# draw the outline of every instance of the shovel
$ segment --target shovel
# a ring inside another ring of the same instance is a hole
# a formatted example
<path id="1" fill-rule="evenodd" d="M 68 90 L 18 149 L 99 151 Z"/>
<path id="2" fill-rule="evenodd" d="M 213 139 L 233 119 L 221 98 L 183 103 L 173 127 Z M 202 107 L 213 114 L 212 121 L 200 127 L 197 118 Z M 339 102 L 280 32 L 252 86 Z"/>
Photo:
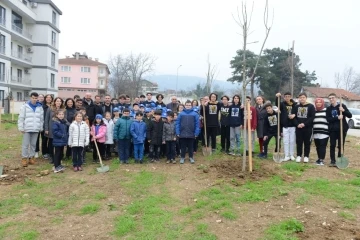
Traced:
<path id="1" fill-rule="evenodd" d="M 277 104 L 278 109 L 277 116 L 277 151 L 273 156 L 273 160 L 277 163 L 281 163 L 283 161 L 284 157 L 282 153 L 280 153 L 280 121 L 280 96 L 278 99 L 278 104 Z"/>
<path id="2" fill-rule="evenodd" d="M 343 134 L 343 121 L 341 118 L 340 123 L 340 138 L 339 140 L 341 152 L 341 156 L 337 158 L 336 165 L 339 169 L 345 169 L 347 168 L 349 164 L 348 160 L 344 155 L 344 151 Z M 340 107 L 342 107 L 342 98 L 340 94 Z M 342 116 L 342 111 L 340 111 L 340 116 Z"/>
<path id="3" fill-rule="evenodd" d="M 4 166 L 0 165 L 0 176 L 4 174 L 3 173 Z"/>
<path id="4" fill-rule="evenodd" d="M 208 147 L 207 138 L 207 134 L 206 117 L 205 107 L 203 104 L 203 108 L 204 122 L 204 130 L 205 146 L 203 146 L 202 151 L 204 156 L 209 156 L 213 153 L 212 152 L 211 148 Z"/>
<path id="5" fill-rule="evenodd" d="M 95 146 L 97 151 L 97 155 L 98 154 L 101 167 L 97 168 L 97 171 L 101 173 L 104 173 L 109 171 L 109 166 L 103 165 L 102 159 L 100 154 L 99 151 L 97 144 L 96 139 L 94 139 Z"/>

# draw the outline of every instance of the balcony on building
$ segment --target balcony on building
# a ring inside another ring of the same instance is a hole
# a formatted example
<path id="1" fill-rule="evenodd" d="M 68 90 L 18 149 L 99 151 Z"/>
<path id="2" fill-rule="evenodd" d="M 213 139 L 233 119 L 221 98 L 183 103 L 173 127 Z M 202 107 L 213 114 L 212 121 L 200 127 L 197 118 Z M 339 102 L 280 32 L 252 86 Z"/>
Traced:
<path id="1" fill-rule="evenodd" d="M 4 45 L 0 45 L 0 54 L 6 55 L 6 50 L 5 52 L 6 49 Z"/>
<path id="2" fill-rule="evenodd" d="M 32 2 L 27 0 L 2 0 L 7 6 L 18 13 L 19 15 L 23 16 L 23 18 L 31 22 L 33 22 L 35 23 L 37 16 L 37 15 L 33 10 L 36 6 L 37 8 L 37 3 Z"/>
<path id="3" fill-rule="evenodd" d="M 33 58 L 29 55 L 25 53 L 19 52 L 15 50 L 14 49 L 11 53 L 12 60 L 14 63 L 15 64 L 29 68 L 31 67 L 32 59 Z"/>
<path id="4" fill-rule="evenodd" d="M 0 77 L 0 82 L 5 82 L 5 74 L 1 74 Z"/>
<path id="5" fill-rule="evenodd" d="M 30 78 L 14 76 L 11 76 L 11 78 L 10 85 L 15 86 L 17 87 L 15 88 L 24 89 L 31 89 L 31 80 Z"/>

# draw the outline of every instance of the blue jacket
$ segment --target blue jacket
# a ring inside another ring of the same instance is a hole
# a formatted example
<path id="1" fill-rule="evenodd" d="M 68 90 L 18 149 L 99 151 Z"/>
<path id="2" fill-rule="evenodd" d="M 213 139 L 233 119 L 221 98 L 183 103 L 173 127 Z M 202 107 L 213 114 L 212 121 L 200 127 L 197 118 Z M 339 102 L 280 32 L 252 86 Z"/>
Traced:
<path id="1" fill-rule="evenodd" d="M 114 139 L 118 140 L 121 139 L 131 139 L 130 127 L 132 122 L 132 121 L 129 117 L 123 116 L 121 118 L 116 121 L 114 132 Z"/>
<path id="2" fill-rule="evenodd" d="M 134 121 L 133 121 L 130 128 L 130 131 L 133 138 L 133 144 L 140 144 L 144 143 L 146 137 L 147 131 L 146 123 L 142 121 L 136 121 L 138 120 Z"/>
<path id="3" fill-rule="evenodd" d="M 53 133 L 53 146 L 56 147 L 66 146 L 68 142 L 68 128 L 66 120 L 54 120 L 53 123 L 52 127 Z"/>
<path id="4" fill-rule="evenodd" d="M 176 135 L 177 135 L 181 138 L 194 138 L 198 136 L 200 132 L 199 121 L 199 115 L 191 109 L 184 109 L 179 115 L 177 120 L 176 123 Z"/>

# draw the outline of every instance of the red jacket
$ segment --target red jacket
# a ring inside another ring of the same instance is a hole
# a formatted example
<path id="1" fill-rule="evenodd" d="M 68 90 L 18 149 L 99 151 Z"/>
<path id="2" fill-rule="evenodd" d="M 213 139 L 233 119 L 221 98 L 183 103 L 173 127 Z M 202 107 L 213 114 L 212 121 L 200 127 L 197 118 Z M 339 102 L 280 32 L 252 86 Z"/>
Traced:
<path id="1" fill-rule="evenodd" d="M 255 108 L 251 106 L 250 105 L 251 116 L 250 120 L 251 124 L 250 125 L 252 130 L 255 130 L 257 127 L 257 112 Z M 244 109 L 244 117 L 245 127 L 247 127 L 247 123 L 248 115 L 245 107 Z"/>

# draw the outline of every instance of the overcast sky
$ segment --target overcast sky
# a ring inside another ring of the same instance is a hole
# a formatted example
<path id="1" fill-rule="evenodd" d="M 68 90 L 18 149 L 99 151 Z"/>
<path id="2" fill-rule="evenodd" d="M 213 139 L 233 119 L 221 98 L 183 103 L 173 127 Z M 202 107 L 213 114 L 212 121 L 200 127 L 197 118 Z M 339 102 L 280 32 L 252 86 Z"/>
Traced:
<path id="1" fill-rule="evenodd" d="M 107 63 L 110 55 L 131 53 L 150 53 L 157 57 L 155 74 L 176 74 L 177 67 L 181 64 L 179 75 L 205 77 L 207 53 L 210 54 L 211 62 L 217 64 L 219 69 L 218 80 L 225 80 L 231 76 L 229 62 L 242 45 L 239 27 L 235 23 L 231 15 L 236 13 L 236 8 L 241 5 L 241 1 L 229 0 L 224 1 L 216 0 L 199 1 L 189 0 L 174 1 L 164 0 L 104 0 L 100 1 L 80 0 L 52 0 L 63 12 L 60 21 L 60 59 L 77 51 L 87 53 L 90 57 L 99 58 L 101 62 Z M 303 70 L 316 71 L 319 78 L 318 82 L 335 88 L 333 81 L 335 72 L 341 71 L 347 66 L 352 66 L 360 73 L 360 36 L 358 32 L 360 27 L 360 1 L 354 0 L 285 0 L 269 0 L 270 7 L 274 9 L 275 16 L 272 30 L 265 48 L 280 47 L 286 49 L 291 46 L 291 42 L 295 39 L 295 51 L 301 58 Z M 254 32 L 250 37 L 250 41 L 258 41 L 262 42 L 265 32 L 263 25 L 263 13 L 265 0 L 255 0 L 253 18 L 251 28 Z M 258 53 L 260 47 L 260 43 L 250 45 L 249 49 Z M 248 1 L 249 6 L 253 2 Z"/>

